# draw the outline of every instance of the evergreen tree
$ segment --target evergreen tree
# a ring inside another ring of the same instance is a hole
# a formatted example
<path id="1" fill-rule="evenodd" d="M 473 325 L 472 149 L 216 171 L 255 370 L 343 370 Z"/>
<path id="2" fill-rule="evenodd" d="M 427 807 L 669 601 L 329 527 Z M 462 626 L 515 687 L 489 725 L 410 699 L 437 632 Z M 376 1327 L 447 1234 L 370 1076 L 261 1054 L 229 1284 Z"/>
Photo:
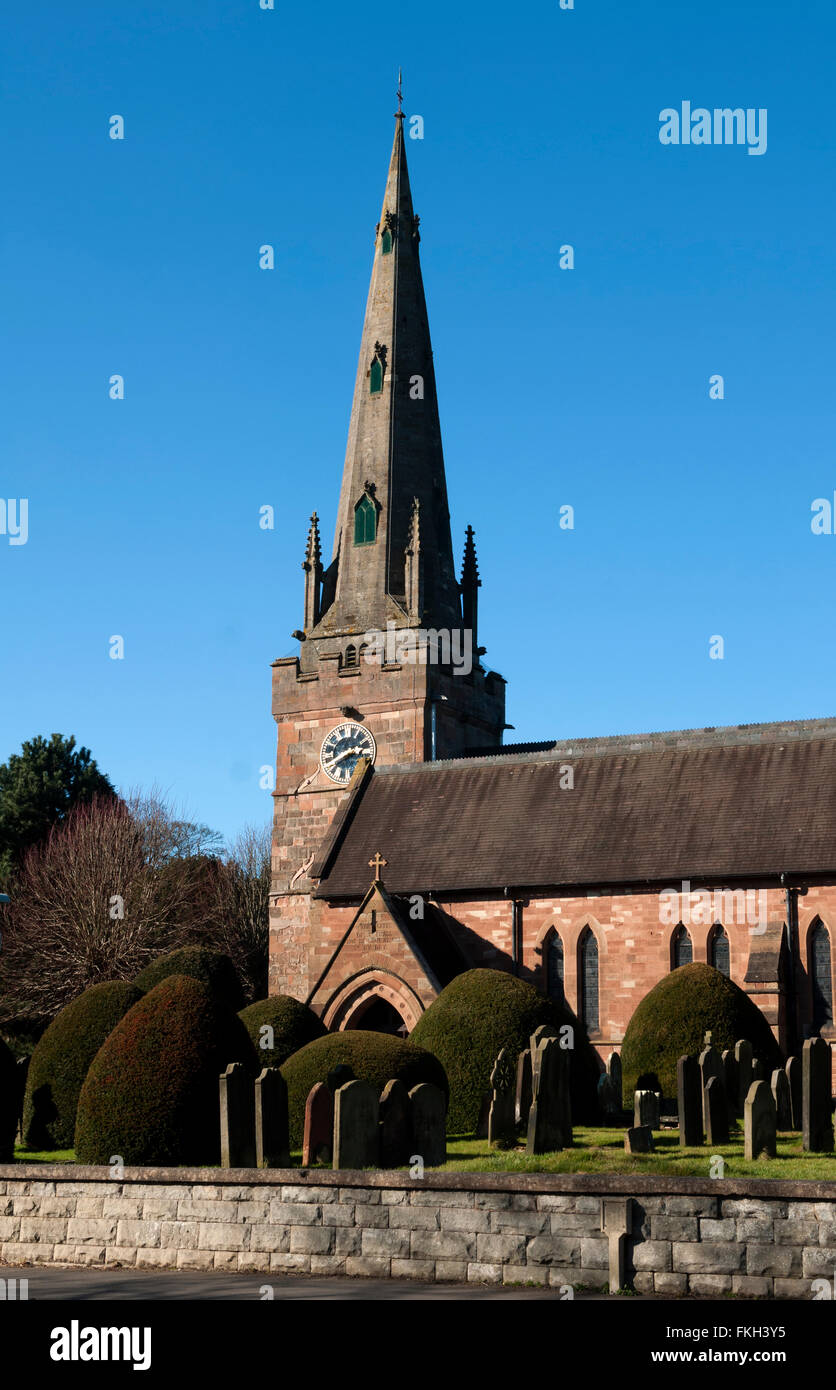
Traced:
<path id="1" fill-rule="evenodd" d="M 116 797 L 115 791 L 110 781 L 99 769 L 88 748 L 76 748 L 74 737 L 66 738 L 55 732 L 49 740 L 40 735 L 22 744 L 22 753 L 12 755 L 5 764 L 0 765 L 0 882 L 7 877 L 29 847 L 46 837 L 53 825 L 63 823 L 73 808 L 98 796 Z"/>

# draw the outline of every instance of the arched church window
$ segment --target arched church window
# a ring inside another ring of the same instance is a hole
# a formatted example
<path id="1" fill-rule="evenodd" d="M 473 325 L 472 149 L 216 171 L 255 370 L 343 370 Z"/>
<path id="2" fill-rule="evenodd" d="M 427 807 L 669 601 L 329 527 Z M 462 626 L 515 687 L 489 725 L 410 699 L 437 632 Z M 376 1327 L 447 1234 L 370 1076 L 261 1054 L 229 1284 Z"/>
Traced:
<path id="1" fill-rule="evenodd" d="M 356 667 L 358 664 L 358 657 L 357 648 L 353 645 L 349 645 L 346 649 L 343 663 L 345 667 Z"/>
<path id="2" fill-rule="evenodd" d="M 723 927 L 720 924 L 716 925 L 712 934 L 710 946 L 710 962 L 713 967 L 726 977 L 730 977 L 730 946 L 729 939 Z"/>
<path id="3" fill-rule="evenodd" d="M 387 228 L 383 232 L 381 238 L 381 253 L 384 255 L 391 253 L 393 245 L 391 231 Z"/>
<path id="4" fill-rule="evenodd" d="M 599 1027 L 599 957 L 597 940 L 590 929 L 586 928 L 579 942 L 580 1011 L 582 1020 L 588 1032 L 596 1032 Z"/>
<path id="5" fill-rule="evenodd" d="M 545 960 L 546 992 L 552 1000 L 559 1002 L 564 999 L 564 953 L 562 941 L 556 931 L 552 931 L 548 936 L 545 949 Z"/>
<path id="6" fill-rule="evenodd" d="M 372 362 L 370 372 L 370 394 L 378 394 L 382 392 L 383 388 L 383 364 L 379 357 L 375 357 Z"/>
<path id="7" fill-rule="evenodd" d="M 810 934 L 809 943 L 809 971 L 812 983 L 813 1001 L 813 1028 L 817 1032 L 823 1027 L 833 1023 L 833 1011 L 830 934 L 822 922 L 817 921 Z"/>
<path id="8" fill-rule="evenodd" d="M 355 507 L 354 544 L 358 545 L 371 544 L 376 540 L 376 534 L 377 511 L 373 500 L 365 493 Z"/>
<path id="9" fill-rule="evenodd" d="M 672 969 L 676 969 L 693 962 L 693 944 L 689 933 L 684 925 L 680 924 L 675 930 L 672 940 Z"/>

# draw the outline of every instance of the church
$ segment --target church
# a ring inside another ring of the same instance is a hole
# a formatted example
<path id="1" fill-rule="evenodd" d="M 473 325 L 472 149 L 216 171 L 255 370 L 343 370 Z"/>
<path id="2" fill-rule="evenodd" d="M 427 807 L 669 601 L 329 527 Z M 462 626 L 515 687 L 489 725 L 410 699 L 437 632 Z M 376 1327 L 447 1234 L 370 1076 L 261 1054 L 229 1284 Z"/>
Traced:
<path id="1" fill-rule="evenodd" d="M 270 990 L 307 1002 L 330 1029 L 365 1028 L 407 1034 L 452 977 L 475 966 L 508 971 L 572 1007 L 602 1059 L 619 1046 L 636 1005 L 667 972 L 693 960 L 708 962 L 733 979 L 765 1013 L 783 1050 L 794 1050 L 813 1032 L 835 1041 L 831 936 L 836 924 L 836 720 L 829 719 L 507 745 L 504 678 L 487 667 L 478 637 L 479 576 L 473 527 L 464 529 L 461 570 L 454 557 L 429 325 L 421 272 L 419 219 L 412 208 L 400 99 L 375 246 L 330 563 L 324 565 L 316 512 L 306 539 L 299 654 L 272 663 L 272 710 L 278 726 L 270 913 Z"/>

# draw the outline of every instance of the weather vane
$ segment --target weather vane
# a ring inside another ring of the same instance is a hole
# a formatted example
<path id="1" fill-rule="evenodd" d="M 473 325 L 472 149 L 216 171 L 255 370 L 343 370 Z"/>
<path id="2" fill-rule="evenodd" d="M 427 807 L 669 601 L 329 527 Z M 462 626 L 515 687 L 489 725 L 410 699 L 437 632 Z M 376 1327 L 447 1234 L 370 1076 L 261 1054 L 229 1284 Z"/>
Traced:
<path id="1" fill-rule="evenodd" d="M 403 116 L 402 99 L 402 71 L 399 67 L 398 87 L 396 95 L 398 100 L 398 110 L 395 115 Z"/>

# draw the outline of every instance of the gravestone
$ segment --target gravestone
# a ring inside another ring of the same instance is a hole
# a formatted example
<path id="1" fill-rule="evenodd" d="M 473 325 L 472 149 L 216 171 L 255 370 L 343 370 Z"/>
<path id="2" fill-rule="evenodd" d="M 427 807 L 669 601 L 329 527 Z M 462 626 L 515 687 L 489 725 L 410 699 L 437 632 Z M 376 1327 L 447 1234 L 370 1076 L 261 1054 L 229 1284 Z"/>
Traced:
<path id="1" fill-rule="evenodd" d="M 615 1108 L 620 1112 L 623 1108 L 622 1062 L 619 1053 L 614 1051 L 609 1057 L 606 1064 L 606 1070 L 611 1083 Z"/>
<path id="2" fill-rule="evenodd" d="M 349 1081 L 355 1079 L 355 1075 L 353 1070 L 348 1064 L 342 1063 L 338 1063 L 328 1073 L 326 1079 L 326 1083 L 332 1095 L 335 1095 L 338 1089 Z"/>
<path id="3" fill-rule="evenodd" d="M 711 1146 L 728 1143 L 729 1139 L 729 1130 L 727 1101 L 722 1081 L 719 1076 L 714 1075 L 709 1077 L 703 1091 L 703 1117 L 707 1144 Z"/>
<path id="4" fill-rule="evenodd" d="M 787 1061 L 785 1069 L 789 1083 L 792 1120 L 792 1130 L 801 1132 L 802 1126 L 802 1066 L 800 1058 L 796 1056 L 790 1056 Z"/>
<path id="5" fill-rule="evenodd" d="M 604 1072 L 599 1076 L 597 1086 L 597 1098 L 599 1111 L 602 1117 L 610 1120 L 621 1116 L 621 1107 L 616 1098 L 614 1086 L 608 1074 Z"/>
<path id="6" fill-rule="evenodd" d="M 752 1065 L 752 1080 L 757 1081 L 766 1080 L 766 1067 L 763 1059 L 753 1054 Z"/>
<path id="7" fill-rule="evenodd" d="M 516 1139 L 515 1098 L 516 1071 L 512 1063 L 510 1054 L 506 1048 L 502 1048 L 496 1059 L 490 1075 L 492 1095 L 488 1124 L 488 1140 L 490 1147 L 505 1148 L 512 1146 Z"/>
<path id="8" fill-rule="evenodd" d="M 652 1129 L 648 1126 L 634 1126 L 626 1130 L 624 1144 L 625 1152 L 629 1154 L 645 1154 L 654 1152 L 654 1142 Z"/>
<path id="9" fill-rule="evenodd" d="M 753 1080 L 744 1107 L 744 1150 L 746 1159 L 752 1161 L 764 1156 L 771 1158 L 776 1157 L 776 1115 L 775 1104 L 770 1087 L 764 1080 Z"/>
<path id="10" fill-rule="evenodd" d="M 334 1169 L 360 1169 L 377 1166 L 380 1158 L 379 1103 L 377 1091 L 369 1083 L 354 1079 L 338 1087 L 334 1094 L 333 1165 Z"/>
<path id="11" fill-rule="evenodd" d="M 530 1048 L 527 1047 L 518 1054 L 515 1105 L 515 1119 L 518 1124 L 527 1124 L 528 1115 L 532 1100 L 532 1060 Z"/>
<path id="12" fill-rule="evenodd" d="M 386 1084 L 380 1098 L 379 1108 L 380 1122 L 380 1163 L 383 1168 L 395 1168 L 408 1164 L 413 1151 L 409 1094 L 405 1085 L 399 1080 L 393 1079 Z"/>
<path id="13" fill-rule="evenodd" d="M 572 1143 L 571 1120 L 569 1109 L 569 1053 L 562 1047 L 554 1034 L 543 1036 L 537 1046 L 533 1070 L 533 1098 L 528 1120 L 526 1151 L 535 1154 L 561 1150 Z"/>
<path id="14" fill-rule="evenodd" d="M 254 1100 L 252 1077 L 242 1062 L 229 1064 L 220 1080 L 221 1166 L 227 1168 L 252 1168 L 255 1164 Z"/>
<path id="15" fill-rule="evenodd" d="M 308 1094 L 305 1109 L 302 1166 L 307 1167 L 319 1164 L 330 1165 L 332 1160 L 333 1138 L 334 1098 L 326 1083 L 317 1082 Z"/>
<path id="16" fill-rule="evenodd" d="M 641 1127 L 646 1126 L 652 1129 L 660 1129 L 660 1121 L 661 1094 L 656 1091 L 638 1090 L 634 1094 L 634 1127 Z"/>
<path id="17" fill-rule="evenodd" d="M 738 1097 L 739 1087 L 738 1068 L 733 1049 L 726 1049 L 721 1055 L 724 1083 L 726 1094 L 729 1123 L 730 1127 L 739 1114 L 738 1107 Z"/>
<path id="18" fill-rule="evenodd" d="M 677 1093 L 679 1128 L 679 1143 L 681 1147 L 702 1145 L 703 1140 L 703 1110 L 699 1068 L 697 1060 L 694 1056 L 681 1056 L 677 1063 Z"/>
<path id="19" fill-rule="evenodd" d="M 832 1081 L 830 1045 L 819 1036 L 804 1041 L 802 1053 L 802 1149 L 811 1152 L 831 1152 L 834 1148 L 831 1109 L 831 1091 Z"/>
<path id="20" fill-rule="evenodd" d="M 771 1088 L 776 1107 L 776 1119 L 778 1132 L 785 1132 L 792 1129 L 792 1112 L 789 1080 L 784 1069 L 780 1068 L 773 1071 L 771 1082 Z"/>
<path id="21" fill-rule="evenodd" d="M 440 1089 L 429 1083 L 420 1083 L 409 1092 L 414 1150 L 423 1160 L 425 1167 L 434 1167 L 446 1164 L 446 1102 L 444 1094 Z"/>
<path id="22" fill-rule="evenodd" d="M 255 1161 L 258 1168 L 290 1167 L 288 1097 L 287 1086 L 279 1069 L 275 1067 L 265 1067 L 255 1081 Z"/>
<path id="23" fill-rule="evenodd" d="M 743 1118 L 745 1102 L 752 1082 L 752 1067 L 753 1049 L 751 1043 L 747 1040 L 739 1040 L 735 1045 L 734 1053 L 738 1071 L 738 1106 L 737 1113 L 739 1117 Z"/>

